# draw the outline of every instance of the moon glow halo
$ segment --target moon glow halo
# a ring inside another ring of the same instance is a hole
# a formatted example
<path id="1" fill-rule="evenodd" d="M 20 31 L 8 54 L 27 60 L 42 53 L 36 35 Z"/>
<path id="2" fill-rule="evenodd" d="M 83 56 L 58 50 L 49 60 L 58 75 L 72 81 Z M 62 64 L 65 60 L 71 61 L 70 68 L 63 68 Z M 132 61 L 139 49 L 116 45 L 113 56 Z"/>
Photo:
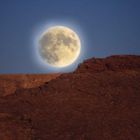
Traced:
<path id="1" fill-rule="evenodd" d="M 61 67 L 65 67 L 70 65 L 76 61 L 80 54 L 81 48 L 81 43 L 80 39 L 77 34 L 76 32 L 75 32 L 71 29 L 67 27 L 63 26 L 53 26 L 44 31 L 41 35 L 38 42 L 39 45 L 38 50 L 39 54 L 41 58 L 45 63 L 50 65 L 51 66 L 61 68 Z"/>

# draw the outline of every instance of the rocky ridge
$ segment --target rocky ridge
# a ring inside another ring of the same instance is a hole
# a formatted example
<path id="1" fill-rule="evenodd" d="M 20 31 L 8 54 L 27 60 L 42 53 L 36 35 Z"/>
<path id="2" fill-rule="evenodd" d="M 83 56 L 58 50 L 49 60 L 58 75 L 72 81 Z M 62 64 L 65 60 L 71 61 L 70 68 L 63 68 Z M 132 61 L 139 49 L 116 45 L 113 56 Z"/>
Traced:
<path id="1" fill-rule="evenodd" d="M 54 140 L 94 140 L 92 139 L 101 140 L 125 140 L 129 139 L 140 140 L 140 102 L 140 56 L 134 56 L 126 55 L 124 56 L 113 56 L 102 59 L 93 58 L 85 61 L 84 63 L 80 64 L 76 71 L 68 74 L 62 74 L 58 77 L 48 82 L 48 81 L 37 87 L 27 89 L 19 88 L 13 94 L 0 98 L 0 129 L 2 133 L 0 133 L 0 139 L 5 140 L 13 140 L 17 139 L 24 140 L 47 140 L 45 139 Z"/>

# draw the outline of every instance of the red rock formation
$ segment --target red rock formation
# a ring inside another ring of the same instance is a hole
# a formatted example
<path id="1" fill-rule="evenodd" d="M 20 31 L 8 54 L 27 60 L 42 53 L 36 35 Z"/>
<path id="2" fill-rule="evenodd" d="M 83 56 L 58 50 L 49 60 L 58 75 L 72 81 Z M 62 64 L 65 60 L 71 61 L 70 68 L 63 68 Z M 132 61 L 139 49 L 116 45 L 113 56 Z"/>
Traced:
<path id="1" fill-rule="evenodd" d="M 14 75 L 0 75 L 0 96 L 4 96 L 12 94 L 18 89 L 25 88 L 32 88 L 37 87 L 43 84 L 44 83 L 56 78 L 57 77 L 61 74 L 47 74 L 49 75 L 41 74 L 16 74 Z"/>
<path id="2" fill-rule="evenodd" d="M 88 60 L 81 64 L 75 72 L 67 74 L 63 74 L 55 79 L 45 83 L 38 87 L 27 89 L 18 89 L 14 94 L 0 98 L 0 130 L 3 130 L 0 134 L 0 139 L 8 140 L 12 140 L 16 139 L 25 140 L 31 139 L 38 140 L 92 140 L 139 140 L 140 138 L 140 89 L 140 56 L 115 56 L 102 59 L 95 59 L 95 58 Z"/>

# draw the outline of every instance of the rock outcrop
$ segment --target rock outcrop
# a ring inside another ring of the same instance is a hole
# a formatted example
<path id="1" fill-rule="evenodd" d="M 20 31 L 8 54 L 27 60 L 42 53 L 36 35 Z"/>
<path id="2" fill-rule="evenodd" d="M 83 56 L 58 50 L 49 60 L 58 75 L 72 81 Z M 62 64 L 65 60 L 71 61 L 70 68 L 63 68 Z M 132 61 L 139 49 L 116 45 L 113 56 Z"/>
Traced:
<path id="1" fill-rule="evenodd" d="M 46 82 L 50 82 L 49 81 L 54 79 L 60 75 L 61 74 L 47 74 L 49 75 L 43 74 L 16 74 L 12 75 L 14 74 L 9 75 L 11 74 L 5 75 L 7 74 L 3 75 L 1 73 L 0 78 L 0 96 L 6 96 L 14 93 L 17 89 L 22 89 L 20 88 L 27 89 L 37 87 L 41 85 Z"/>
<path id="2" fill-rule="evenodd" d="M 101 59 L 94 58 L 87 60 L 81 64 L 75 72 L 63 74 L 53 80 L 45 82 L 37 87 L 31 88 L 30 89 L 22 88 L 17 89 L 13 94 L 0 98 L 0 139 L 5 140 L 12 140 L 16 139 L 25 140 L 95 140 L 139 140 L 140 138 L 140 74 L 140 56 L 114 56 Z"/>

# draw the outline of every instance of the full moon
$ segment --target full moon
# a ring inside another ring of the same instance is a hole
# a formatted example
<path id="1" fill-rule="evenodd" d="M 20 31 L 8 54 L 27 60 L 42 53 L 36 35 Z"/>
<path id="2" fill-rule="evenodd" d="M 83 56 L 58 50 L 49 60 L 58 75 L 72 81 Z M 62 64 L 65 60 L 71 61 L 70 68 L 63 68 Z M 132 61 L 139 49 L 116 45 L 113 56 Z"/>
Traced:
<path id="1" fill-rule="evenodd" d="M 39 54 L 44 62 L 52 66 L 57 67 L 65 67 L 70 65 L 77 60 L 78 56 L 80 55 L 81 45 L 80 39 L 77 34 L 76 32 L 75 32 L 71 29 L 67 27 L 63 26 L 54 26 L 47 29 L 47 30 L 42 33 L 39 39 L 39 48 L 38 50 Z"/>

